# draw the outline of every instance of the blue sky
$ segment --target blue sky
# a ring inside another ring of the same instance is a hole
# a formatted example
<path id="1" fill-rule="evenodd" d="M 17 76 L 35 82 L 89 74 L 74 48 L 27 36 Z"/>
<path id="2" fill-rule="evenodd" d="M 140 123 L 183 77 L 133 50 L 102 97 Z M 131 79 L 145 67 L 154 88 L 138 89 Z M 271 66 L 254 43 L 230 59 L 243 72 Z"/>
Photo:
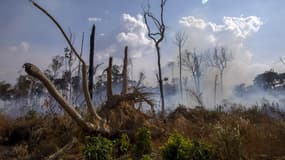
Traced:
<path id="1" fill-rule="evenodd" d="M 189 44 L 185 47 L 204 49 L 220 44 L 226 44 L 231 43 L 229 47 L 240 56 L 249 56 L 248 63 L 248 67 L 252 67 L 254 72 L 259 72 L 264 69 L 269 69 L 275 66 L 278 61 L 279 57 L 284 55 L 285 47 L 284 43 L 285 29 L 285 0 L 210 0 L 206 1 L 196 0 L 168 0 L 166 7 L 165 17 L 167 28 L 167 35 L 166 40 L 163 44 L 163 62 L 165 64 L 176 56 L 176 47 L 173 42 L 173 37 L 176 31 L 182 30 L 189 34 Z M 146 4 L 147 0 L 86 0 L 82 1 L 74 0 L 37 0 L 37 2 L 49 11 L 62 25 L 66 30 L 70 29 L 75 36 L 75 45 L 80 47 L 81 33 L 85 31 L 86 39 L 85 51 L 87 56 L 88 48 L 88 38 L 92 23 L 96 23 L 96 47 L 97 61 L 105 61 L 108 56 L 113 55 L 119 61 L 124 45 L 130 45 L 131 49 L 138 65 L 137 71 L 143 71 L 153 74 L 155 65 L 155 54 L 150 42 L 146 39 L 144 27 L 142 26 L 139 14 L 142 14 L 142 7 Z M 51 57 L 58 54 L 63 54 L 63 49 L 66 45 L 64 40 L 50 20 L 40 12 L 27 0 L 1 0 L 0 11 L 0 80 L 13 81 L 19 72 L 23 73 L 21 67 L 23 63 L 28 62 L 34 63 L 42 67 L 46 67 L 50 61 Z M 150 0 L 153 12 L 158 9 L 159 0 Z M 249 34 L 242 38 L 236 34 L 239 31 Z M 222 28 L 221 31 L 217 31 L 211 26 L 213 23 L 216 28 Z M 147 59 L 148 57 L 147 69 L 145 63 L 140 61 Z M 210 38 L 210 42 L 204 42 Z M 184 16 L 185 22 L 181 21 Z M 260 69 L 255 69 L 258 65 Z M 197 26 L 203 25 L 207 27 Z M 226 38 L 227 42 L 223 42 Z M 241 25 L 246 27 L 237 26 Z"/>

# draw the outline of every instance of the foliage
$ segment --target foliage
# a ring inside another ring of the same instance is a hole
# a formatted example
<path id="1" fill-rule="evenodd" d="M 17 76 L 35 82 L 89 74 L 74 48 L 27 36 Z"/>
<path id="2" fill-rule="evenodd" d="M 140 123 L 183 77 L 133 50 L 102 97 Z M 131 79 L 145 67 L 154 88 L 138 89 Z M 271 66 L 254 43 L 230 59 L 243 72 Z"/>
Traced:
<path id="1" fill-rule="evenodd" d="M 125 153 L 127 153 L 129 150 L 131 146 L 130 141 L 130 140 L 127 134 L 122 134 L 120 139 L 119 140 L 119 148 L 120 152 Z"/>
<path id="2" fill-rule="evenodd" d="M 211 149 L 210 149 L 209 145 L 201 143 L 197 141 L 192 142 L 187 138 L 183 137 L 180 133 L 174 133 L 169 136 L 167 143 L 165 145 L 161 147 L 161 153 L 163 160 L 207 160 L 211 159 L 212 155 Z"/>
<path id="3" fill-rule="evenodd" d="M 227 122 L 223 122 L 216 124 L 214 127 L 214 131 L 212 137 L 213 142 L 215 146 L 215 150 L 218 157 L 222 160 L 230 159 L 233 160 L 238 160 L 243 159 L 244 156 L 242 150 L 242 136 L 241 136 L 239 124 L 238 124 L 234 122 L 231 123 Z"/>
<path id="4" fill-rule="evenodd" d="M 151 133 L 149 129 L 150 128 L 144 127 L 143 127 L 139 129 L 138 130 L 135 135 L 135 153 L 140 157 L 146 154 L 149 154 L 151 151 Z"/>
<path id="5" fill-rule="evenodd" d="M 112 156 L 113 144 L 113 142 L 108 139 L 103 137 L 100 135 L 96 137 L 93 137 L 87 136 L 86 139 L 87 142 L 84 151 L 85 159 L 92 160 L 110 160 Z"/>
<path id="6" fill-rule="evenodd" d="M 151 156 L 147 154 L 148 155 L 143 155 L 141 159 L 142 160 L 152 160 Z"/>
<path id="7" fill-rule="evenodd" d="M 37 117 L 37 112 L 36 111 L 31 109 L 32 110 L 30 110 L 26 113 L 25 118 L 27 120 L 33 119 Z"/>

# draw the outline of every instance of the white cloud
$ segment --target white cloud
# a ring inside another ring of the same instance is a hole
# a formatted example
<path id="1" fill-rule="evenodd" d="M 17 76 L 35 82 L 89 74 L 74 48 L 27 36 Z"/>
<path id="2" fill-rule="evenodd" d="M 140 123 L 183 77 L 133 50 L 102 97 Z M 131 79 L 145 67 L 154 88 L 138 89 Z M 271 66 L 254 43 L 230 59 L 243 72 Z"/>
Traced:
<path id="1" fill-rule="evenodd" d="M 251 16 L 247 17 L 224 17 L 225 29 L 228 30 L 232 31 L 237 37 L 246 38 L 250 35 L 255 32 L 258 32 L 260 28 L 263 24 L 261 18 L 254 16 Z"/>
<path id="2" fill-rule="evenodd" d="M 88 20 L 90 22 L 101 22 L 103 20 L 101 18 L 95 17 L 89 17 Z"/>
<path id="3" fill-rule="evenodd" d="M 201 1 L 203 5 L 204 4 L 205 4 L 209 1 L 207 0 L 203 0 Z"/>
<path id="4" fill-rule="evenodd" d="M 10 52 L 17 53 L 28 52 L 30 49 L 30 44 L 28 42 L 24 41 L 20 42 L 20 43 L 21 44 L 9 46 L 8 48 Z"/>
<path id="5" fill-rule="evenodd" d="M 179 21 L 179 23 L 183 25 L 183 26 L 200 29 L 204 30 L 208 30 L 211 32 L 215 32 L 215 33 L 227 31 L 232 32 L 236 37 L 245 39 L 253 33 L 258 32 L 261 26 L 264 24 L 260 17 L 253 16 L 243 17 L 244 16 L 238 17 L 226 17 L 226 15 L 223 19 L 223 24 L 218 25 L 218 24 L 211 22 L 207 22 L 204 20 L 193 16 L 189 16 L 187 17 L 182 17 Z"/>
<path id="6" fill-rule="evenodd" d="M 197 18 L 193 16 L 190 16 L 186 17 L 182 17 L 180 21 L 179 19 L 179 23 L 187 27 L 192 27 L 200 29 L 205 29 L 209 24 L 207 23 L 202 19 Z"/>
<path id="7" fill-rule="evenodd" d="M 260 17 L 253 16 L 243 17 L 223 17 L 223 23 L 219 24 L 199 18 L 191 16 L 187 17 L 182 17 L 179 22 L 185 32 L 189 35 L 188 42 L 188 46 L 184 46 L 190 50 L 195 48 L 202 51 L 210 48 L 222 46 L 226 47 L 228 52 L 233 53 L 234 59 L 229 63 L 228 67 L 225 72 L 224 81 L 225 95 L 230 96 L 232 92 L 233 87 L 238 84 L 243 83 L 251 83 L 255 75 L 269 69 L 269 65 L 253 63 L 252 58 L 254 54 L 249 48 L 245 48 L 244 44 L 248 38 L 254 33 L 258 32 L 263 24 L 264 24 Z M 210 68 L 204 75 L 203 88 L 205 92 L 205 97 L 212 97 L 212 85 L 213 81 L 216 71 Z M 236 75 L 238 72 L 238 76 Z"/>
<path id="8" fill-rule="evenodd" d="M 135 73 L 134 78 L 137 78 L 140 71 L 144 71 L 148 76 L 148 81 L 153 83 L 155 80 L 154 72 L 156 68 L 156 56 L 152 41 L 148 39 L 147 34 L 147 29 L 144 23 L 143 16 L 139 14 L 135 16 L 131 16 L 130 14 L 124 13 L 121 17 L 121 32 L 116 35 L 116 41 L 108 47 L 102 50 L 97 52 L 97 57 L 95 58 L 99 61 L 107 61 L 108 56 L 113 56 L 115 60 L 121 59 L 118 63 L 122 63 L 122 60 L 124 50 L 124 46 L 128 46 L 129 57 L 132 58 L 133 68 L 133 73 Z"/>

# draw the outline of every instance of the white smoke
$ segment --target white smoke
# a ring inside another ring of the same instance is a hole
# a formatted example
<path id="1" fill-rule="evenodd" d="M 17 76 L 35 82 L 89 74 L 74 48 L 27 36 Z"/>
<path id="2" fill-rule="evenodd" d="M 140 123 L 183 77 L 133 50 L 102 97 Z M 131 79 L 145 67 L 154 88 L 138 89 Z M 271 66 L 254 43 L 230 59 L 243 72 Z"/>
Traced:
<path id="1" fill-rule="evenodd" d="M 243 17 L 223 17 L 223 24 L 217 24 L 213 22 L 207 21 L 203 19 L 192 16 L 182 17 L 179 22 L 183 29 L 187 34 L 189 36 L 186 48 L 189 50 L 198 50 L 198 53 L 203 53 L 210 50 L 213 54 L 213 48 L 218 47 L 225 47 L 228 53 L 233 54 L 233 59 L 228 65 L 225 71 L 224 76 L 224 89 L 223 98 L 232 98 L 232 91 L 235 85 L 242 83 L 250 84 L 256 75 L 256 74 L 261 73 L 268 69 L 268 66 L 263 64 L 255 64 L 252 62 L 252 58 L 254 55 L 250 49 L 245 47 L 246 40 L 255 33 L 259 31 L 262 25 L 264 24 L 260 17 L 253 16 Z M 214 79 L 216 74 L 218 74 L 217 70 L 213 68 L 209 68 L 206 70 L 204 70 L 203 76 L 202 89 L 205 93 L 203 94 L 205 103 L 209 105 L 213 103 L 214 85 Z M 218 97 L 222 97 L 220 94 Z"/>

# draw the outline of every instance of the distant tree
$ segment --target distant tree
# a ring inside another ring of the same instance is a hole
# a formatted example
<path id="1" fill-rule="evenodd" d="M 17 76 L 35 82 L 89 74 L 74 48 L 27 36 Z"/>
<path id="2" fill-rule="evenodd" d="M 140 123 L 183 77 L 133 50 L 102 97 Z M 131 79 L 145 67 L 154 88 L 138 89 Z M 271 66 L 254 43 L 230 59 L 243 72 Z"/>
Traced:
<path id="1" fill-rule="evenodd" d="M 17 80 L 17 83 L 15 85 L 15 97 L 18 98 L 28 96 L 31 86 L 32 82 L 30 76 L 26 75 L 20 75 Z"/>
<path id="2" fill-rule="evenodd" d="M 191 88 L 190 91 L 191 95 L 193 95 L 201 106 L 203 106 L 202 100 L 201 83 L 201 79 L 202 73 L 201 66 L 203 58 L 202 56 L 197 54 L 195 50 L 193 51 L 195 52 L 190 52 L 186 50 L 182 58 L 182 63 L 185 69 L 186 68 L 189 72 L 190 70 L 191 76 L 192 76 L 194 81 L 195 88 L 194 92 Z"/>
<path id="3" fill-rule="evenodd" d="M 182 85 L 183 87 L 182 80 L 182 51 L 183 47 L 185 44 L 187 40 L 187 36 L 186 36 L 185 32 L 177 32 L 175 36 L 175 44 L 176 44 L 178 48 L 178 52 L 179 56 L 178 54 L 179 60 L 178 62 L 179 66 L 179 78 L 180 94 L 182 100 L 183 98 L 183 89 Z"/>
<path id="4" fill-rule="evenodd" d="M 160 45 L 162 41 L 163 41 L 165 37 L 165 33 L 166 27 L 164 23 L 164 11 L 167 0 L 161 0 L 160 7 L 160 14 L 159 18 L 155 17 L 150 11 L 150 7 L 149 3 L 147 7 L 144 11 L 144 19 L 148 32 L 148 37 L 155 43 L 155 47 L 157 55 L 158 73 L 156 76 L 159 83 L 160 92 L 161 102 L 162 116 L 164 116 L 165 112 L 165 105 L 163 87 L 163 80 L 161 68 L 161 54 Z M 153 25 L 150 24 L 149 21 L 153 21 L 152 22 Z M 151 29 L 151 26 L 155 26 L 153 27 Z"/>
<path id="5" fill-rule="evenodd" d="M 219 71 L 220 85 L 221 94 L 223 95 L 223 80 L 224 72 L 227 67 L 228 62 L 232 59 L 232 55 L 226 51 L 225 47 L 221 47 L 220 49 L 216 48 L 214 49 L 214 53 L 211 53 L 207 55 L 207 60 L 208 66 L 216 68 Z"/>
<path id="6" fill-rule="evenodd" d="M 11 100 L 13 97 L 13 86 L 11 84 L 4 81 L 0 81 L 0 99 L 4 101 L 9 100 Z"/>
<path id="7" fill-rule="evenodd" d="M 282 84 L 283 83 L 283 79 L 281 78 L 280 77 L 278 73 L 273 71 L 274 70 L 270 70 L 270 71 L 265 72 L 256 76 L 254 80 L 254 85 L 259 87 L 263 89 L 275 89 L 278 84 Z"/>
<path id="8" fill-rule="evenodd" d="M 52 64 L 50 66 L 52 73 L 53 78 L 56 78 L 58 75 L 60 70 L 64 63 L 64 57 L 62 56 L 56 56 L 52 58 Z"/>

